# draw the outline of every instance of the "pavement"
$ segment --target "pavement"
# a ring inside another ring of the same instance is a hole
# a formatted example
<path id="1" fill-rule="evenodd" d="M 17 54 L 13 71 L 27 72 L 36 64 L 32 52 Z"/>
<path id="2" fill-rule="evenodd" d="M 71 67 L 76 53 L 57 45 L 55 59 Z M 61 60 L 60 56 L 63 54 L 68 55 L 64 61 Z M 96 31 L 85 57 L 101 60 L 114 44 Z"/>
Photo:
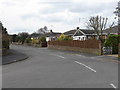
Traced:
<path id="1" fill-rule="evenodd" d="M 26 46 L 16 45 L 11 45 L 11 49 L 13 49 L 22 53 L 23 53 L 30 57 L 23 61 L 10 64 L 2 66 L 2 87 L 5 88 L 111 88 L 116 89 L 118 86 L 118 64 L 117 62 L 109 61 L 115 59 L 114 57 L 110 57 L 104 56 L 93 55 L 82 53 L 76 53 L 71 52 L 54 50 L 45 48 L 39 48 Z"/>
<path id="2" fill-rule="evenodd" d="M 10 53 L 2 57 L 2 65 L 10 64 L 16 62 L 24 60 L 28 58 L 29 57 L 25 54 L 13 49 L 11 49 L 7 52 Z"/>
<path id="3" fill-rule="evenodd" d="M 103 60 L 104 61 L 105 60 L 115 62 L 120 62 L 120 57 L 119 59 L 117 54 L 109 55 L 94 55 L 96 54 L 83 53 L 75 51 L 68 51 L 62 50 L 50 49 L 51 50 L 53 51 L 51 52 L 58 52 L 56 51 L 66 54 L 76 55 L 86 57 L 90 58 L 88 57 L 95 59 Z"/>

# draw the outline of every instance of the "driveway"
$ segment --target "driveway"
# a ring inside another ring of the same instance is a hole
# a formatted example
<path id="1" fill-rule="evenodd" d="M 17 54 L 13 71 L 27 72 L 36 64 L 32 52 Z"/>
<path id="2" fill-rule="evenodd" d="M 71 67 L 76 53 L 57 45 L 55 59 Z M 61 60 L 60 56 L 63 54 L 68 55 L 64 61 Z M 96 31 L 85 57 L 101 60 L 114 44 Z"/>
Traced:
<path id="1" fill-rule="evenodd" d="M 7 65 L 4 65 L 2 68 L 2 73 L 3 85 L 2 83 L 3 88 L 117 88 L 118 86 L 118 63 L 116 62 L 110 61 L 104 56 L 91 55 L 87 54 L 78 53 L 74 53 L 62 51 L 53 50 L 45 48 L 37 48 L 33 47 L 16 45 L 12 45 L 11 48 L 18 51 L 28 55 L 30 57 L 29 58 L 23 61 L 18 62 Z M 111 60 L 115 58 L 110 58 Z"/>

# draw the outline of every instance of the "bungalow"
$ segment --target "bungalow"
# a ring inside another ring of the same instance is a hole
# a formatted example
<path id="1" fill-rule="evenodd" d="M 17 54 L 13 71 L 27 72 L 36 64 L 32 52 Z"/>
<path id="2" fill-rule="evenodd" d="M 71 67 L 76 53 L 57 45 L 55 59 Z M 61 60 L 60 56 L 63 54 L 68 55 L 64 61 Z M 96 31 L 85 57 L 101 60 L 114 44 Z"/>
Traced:
<path id="1" fill-rule="evenodd" d="M 57 40 L 57 39 L 61 34 L 62 33 L 53 32 L 51 29 L 50 32 L 43 35 L 44 36 L 46 37 L 46 41 L 50 41 Z"/>
<path id="2" fill-rule="evenodd" d="M 53 32 L 51 29 L 50 32 L 44 34 L 34 33 L 30 35 L 31 39 L 37 39 L 41 37 L 46 37 L 46 41 L 48 41 L 57 40 L 57 39 L 61 34 L 62 33 Z"/>
<path id="3" fill-rule="evenodd" d="M 74 41 L 75 40 L 85 40 L 89 39 L 94 38 L 98 39 L 98 37 L 94 30 L 83 29 L 79 29 L 79 27 L 76 28 L 78 29 L 74 29 L 66 32 L 64 34 L 72 37 Z M 104 39 L 106 39 L 108 35 L 113 34 L 117 35 L 118 33 L 118 26 L 113 26 L 115 27 L 109 28 L 103 31 L 103 35 L 102 35 Z"/>
<path id="4" fill-rule="evenodd" d="M 94 30 L 83 29 L 79 29 L 79 27 L 76 28 L 78 29 L 71 30 L 67 32 L 64 33 L 64 34 L 72 37 L 74 41 L 75 40 L 86 40 L 91 38 L 95 38 L 97 36 L 94 31 Z"/>
<path id="5" fill-rule="evenodd" d="M 43 35 L 44 34 L 35 33 L 33 33 L 30 35 L 31 39 L 37 39 Z"/>

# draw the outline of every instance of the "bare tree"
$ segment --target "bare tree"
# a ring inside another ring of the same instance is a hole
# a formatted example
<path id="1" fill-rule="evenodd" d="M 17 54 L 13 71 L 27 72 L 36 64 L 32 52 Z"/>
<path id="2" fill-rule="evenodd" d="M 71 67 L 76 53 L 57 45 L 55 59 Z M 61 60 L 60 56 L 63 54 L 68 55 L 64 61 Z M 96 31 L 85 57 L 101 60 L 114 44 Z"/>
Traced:
<path id="1" fill-rule="evenodd" d="M 37 30 L 37 33 L 42 34 L 44 34 L 48 32 L 48 30 L 47 26 L 44 26 L 44 28 L 41 28 Z"/>
<path id="2" fill-rule="evenodd" d="M 109 19 L 104 17 L 98 16 L 94 17 L 92 17 L 90 18 L 88 24 L 87 22 L 87 27 L 93 29 L 97 35 L 99 40 L 100 40 L 101 44 L 101 54 L 103 54 L 103 50 L 102 50 L 104 43 L 103 34 L 103 30 L 107 29 L 106 28 L 106 25 L 108 20 Z"/>
<path id="3" fill-rule="evenodd" d="M 45 29 L 41 28 L 39 29 L 38 29 L 37 33 L 41 34 L 45 34 L 44 30 Z"/>
<path id="4" fill-rule="evenodd" d="M 114 22 L 110 25 L 109 26 L 109 30 L 107 36 L 109 36 L 111 31 L 112 31 L 112 27 L 113 27 L 115 23 Z"/>

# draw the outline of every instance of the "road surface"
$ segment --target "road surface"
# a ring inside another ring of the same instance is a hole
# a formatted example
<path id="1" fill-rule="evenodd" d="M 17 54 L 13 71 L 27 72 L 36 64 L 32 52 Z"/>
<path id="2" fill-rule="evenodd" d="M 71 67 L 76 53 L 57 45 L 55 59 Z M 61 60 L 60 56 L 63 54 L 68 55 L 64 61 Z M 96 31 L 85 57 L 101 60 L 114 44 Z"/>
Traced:
<path id="1" fill-rule="evenodd" d="M 108 60 L 103 60 L 99 59 L 103 56 L 90 55 L 84 54 L 80 54 L 61 51 L 53 50 L 45 48 L 38 48 L 26 46 L 12 45 L 11 48 L 15 50 L 17 50 L 28 55 L 30 57 L 29 58 L 23 61 L 18 62 L 2 66 L 2 77 L 3 81 L 2 84 L 3 88 L 117 88 L 118 86 L 118 63 L 116 62 L 112 62 Z"/>

